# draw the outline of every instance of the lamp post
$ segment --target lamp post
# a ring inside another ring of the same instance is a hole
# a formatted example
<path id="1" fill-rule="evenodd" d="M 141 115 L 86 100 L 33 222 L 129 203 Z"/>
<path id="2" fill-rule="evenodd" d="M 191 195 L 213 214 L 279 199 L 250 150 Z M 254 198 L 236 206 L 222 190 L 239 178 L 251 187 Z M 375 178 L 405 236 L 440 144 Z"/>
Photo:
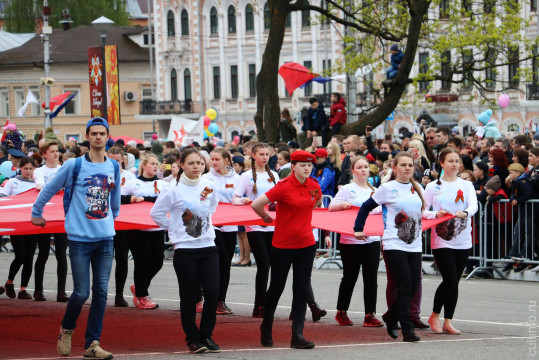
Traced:
<path id="1" fill-rule="evenodd" d="M 103 118 L 107 120 L 108 114 L 107 95 L 106 72 L 105 50 L 106 42 L 106 37 L 109 30 L 114 24 L 114 22 L 106 17 L 102 16 L 91 23 L 97 29 L 101 36 L 102 58 L 103 64 L 102 62 L 103 70 L 103 93 L 104 111 Z"/>

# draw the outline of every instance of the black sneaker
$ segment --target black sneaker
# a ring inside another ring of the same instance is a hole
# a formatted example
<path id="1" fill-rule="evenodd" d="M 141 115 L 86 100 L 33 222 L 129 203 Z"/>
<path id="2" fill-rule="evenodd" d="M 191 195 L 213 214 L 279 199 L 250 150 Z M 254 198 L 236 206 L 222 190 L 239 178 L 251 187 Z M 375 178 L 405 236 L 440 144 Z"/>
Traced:
<path id="1" fill-rule="evenodd" d="M 509 264 L 506 264 L 504 268 L 503 267 L 502 272 L 506 273 L 512 270 L 513 268 L 513 264 L 511 263 L 507 263 Z"/>
<path id="2" fill-rule="evenodd" d="M 200 341 L 202 345 L 206 347 L 209 353 L 219 353 L 221 350 L 219 346 L 210 338 L 208 338 Z"/>
<path id="3" fill-rule="evenodd" d="M 523 263 L 520 263 L 514 270 L 515 273 L 519 273 L 527 269 L 528 265 Z"/>
<path id="4" fill-rule="evenodd" d="M 190 354 L 191 353 L 196 354 L 200 354 L 205 352 L 209 349 L 205 346 L 201 342 L 197 341 L 188 344 Z"/>

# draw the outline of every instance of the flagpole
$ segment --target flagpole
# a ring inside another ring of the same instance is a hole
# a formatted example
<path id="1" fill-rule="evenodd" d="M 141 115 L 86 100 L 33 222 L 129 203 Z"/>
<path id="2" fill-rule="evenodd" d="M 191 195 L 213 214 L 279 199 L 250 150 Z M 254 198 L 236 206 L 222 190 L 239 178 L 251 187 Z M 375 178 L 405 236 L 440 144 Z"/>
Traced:
<path id="1" fill-rule="evenodd" d="M 44 111 L 45 119 L 45 129 L 52 126 L 52 121 L 50 117 L 50 87 L 48 79 L 49 79 L 49 65 L 50 61 L 49 46 L 49 34 L 52 33 L 52 29 L 49 28 L 48 20 L 48 16 L 52 10 L 48 6 L 48 0 L 44 0 L 43 5 L 43 34 L 44 56 L 44 75 L 45 79 L 44 83 L 45 89 L 45 107 Z"/>

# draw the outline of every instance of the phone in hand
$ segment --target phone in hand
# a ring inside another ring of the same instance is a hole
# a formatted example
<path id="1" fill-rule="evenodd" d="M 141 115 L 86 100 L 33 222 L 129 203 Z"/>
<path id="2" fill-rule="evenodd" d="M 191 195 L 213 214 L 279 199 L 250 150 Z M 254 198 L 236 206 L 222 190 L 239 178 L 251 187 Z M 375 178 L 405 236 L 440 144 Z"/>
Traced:
<path id="1" fill-rule="evenodd" d="M 369 125 L 368 124 L 365 128 L 366 133 L 367 132 L 371 132 L 373 129 L 373 127 Z"/>

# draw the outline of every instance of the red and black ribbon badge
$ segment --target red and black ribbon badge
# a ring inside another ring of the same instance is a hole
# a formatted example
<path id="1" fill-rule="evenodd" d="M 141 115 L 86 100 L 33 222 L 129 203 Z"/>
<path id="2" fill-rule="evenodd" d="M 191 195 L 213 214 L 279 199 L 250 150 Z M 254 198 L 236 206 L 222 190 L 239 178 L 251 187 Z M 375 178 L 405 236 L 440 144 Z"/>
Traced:
<path id="1" fill-rule="evenodd" d="M 415 190 L 412 184 L 411 189 L 411 193 L 414 194 L 415 194 Z"/>
<path id="2" fill-rule="evenodd" d="M 319 169 L 317 172 L 317 175 L 316 176 L 318 177 L 322 175 L 323 173 L 323 169 Z"/>
<path id="3" fill-rule="evenodd" d="M 494 176 L 495 170 L 494 168 L 490 168 L 488 171 L 489 176 L 492 177 Z"/>
<path id="4" fill-rule="evenodd" d="M 268 178 L 267 180 L 268 182 L 272 182 L 274 181 L 270 178 Z"/>
<path id="5" fill-rule="evenodd" d="M 314 189 L 309 191 L 309 195 L 311 195 L 312 199 L 313 201 L 315 197 L 317 200 L 320 199 L 319 189 Z"/>
<path id="6" fill-rule="evenodd" d="M 225 184 L 225 189 L 231 188 L 234 189 L 234 184 Z"/>
<path id="7" fill-rule="evenodd" d="M 370 195 L 371 198 L 375 193 L 375 191 L 373 190 Z"/>
<path id="8" fill-rule="evenodd" d="M 158 180 L 154 181 L 154 192 L 155 194 L 159 194 L 161 192 L 158 187 L 157 181 Z"/>
<path id="9" fill-rule="evenodd" d="M 126 178 L 122 178 L 121 185 L 122 186 L 124 186 L 126 181 Z"/>
<path id="10" fill-rule="evenodd" d="M 457 193 L 457 195 L 455 199 L 455 203 L 458 203 L 459 200 L 463 202 L 464 204 L 464 199 L 463 192 L 460 188 Z"/>
<path id="11" fill-rule="evenodd" d="M 208 195 L 213 192 L 213 189 L 211 189 L 207 187 L 205 187 L 201 193 L 200 196 L 201 196 L 200 200 L 202 201 L 206 200 Z"/>
<path id="12" fill-rule="evenodd" d="M 116 188 L 114 182 L 110 182 L 108 188 L 109 193 L 111 190 Z"/>

